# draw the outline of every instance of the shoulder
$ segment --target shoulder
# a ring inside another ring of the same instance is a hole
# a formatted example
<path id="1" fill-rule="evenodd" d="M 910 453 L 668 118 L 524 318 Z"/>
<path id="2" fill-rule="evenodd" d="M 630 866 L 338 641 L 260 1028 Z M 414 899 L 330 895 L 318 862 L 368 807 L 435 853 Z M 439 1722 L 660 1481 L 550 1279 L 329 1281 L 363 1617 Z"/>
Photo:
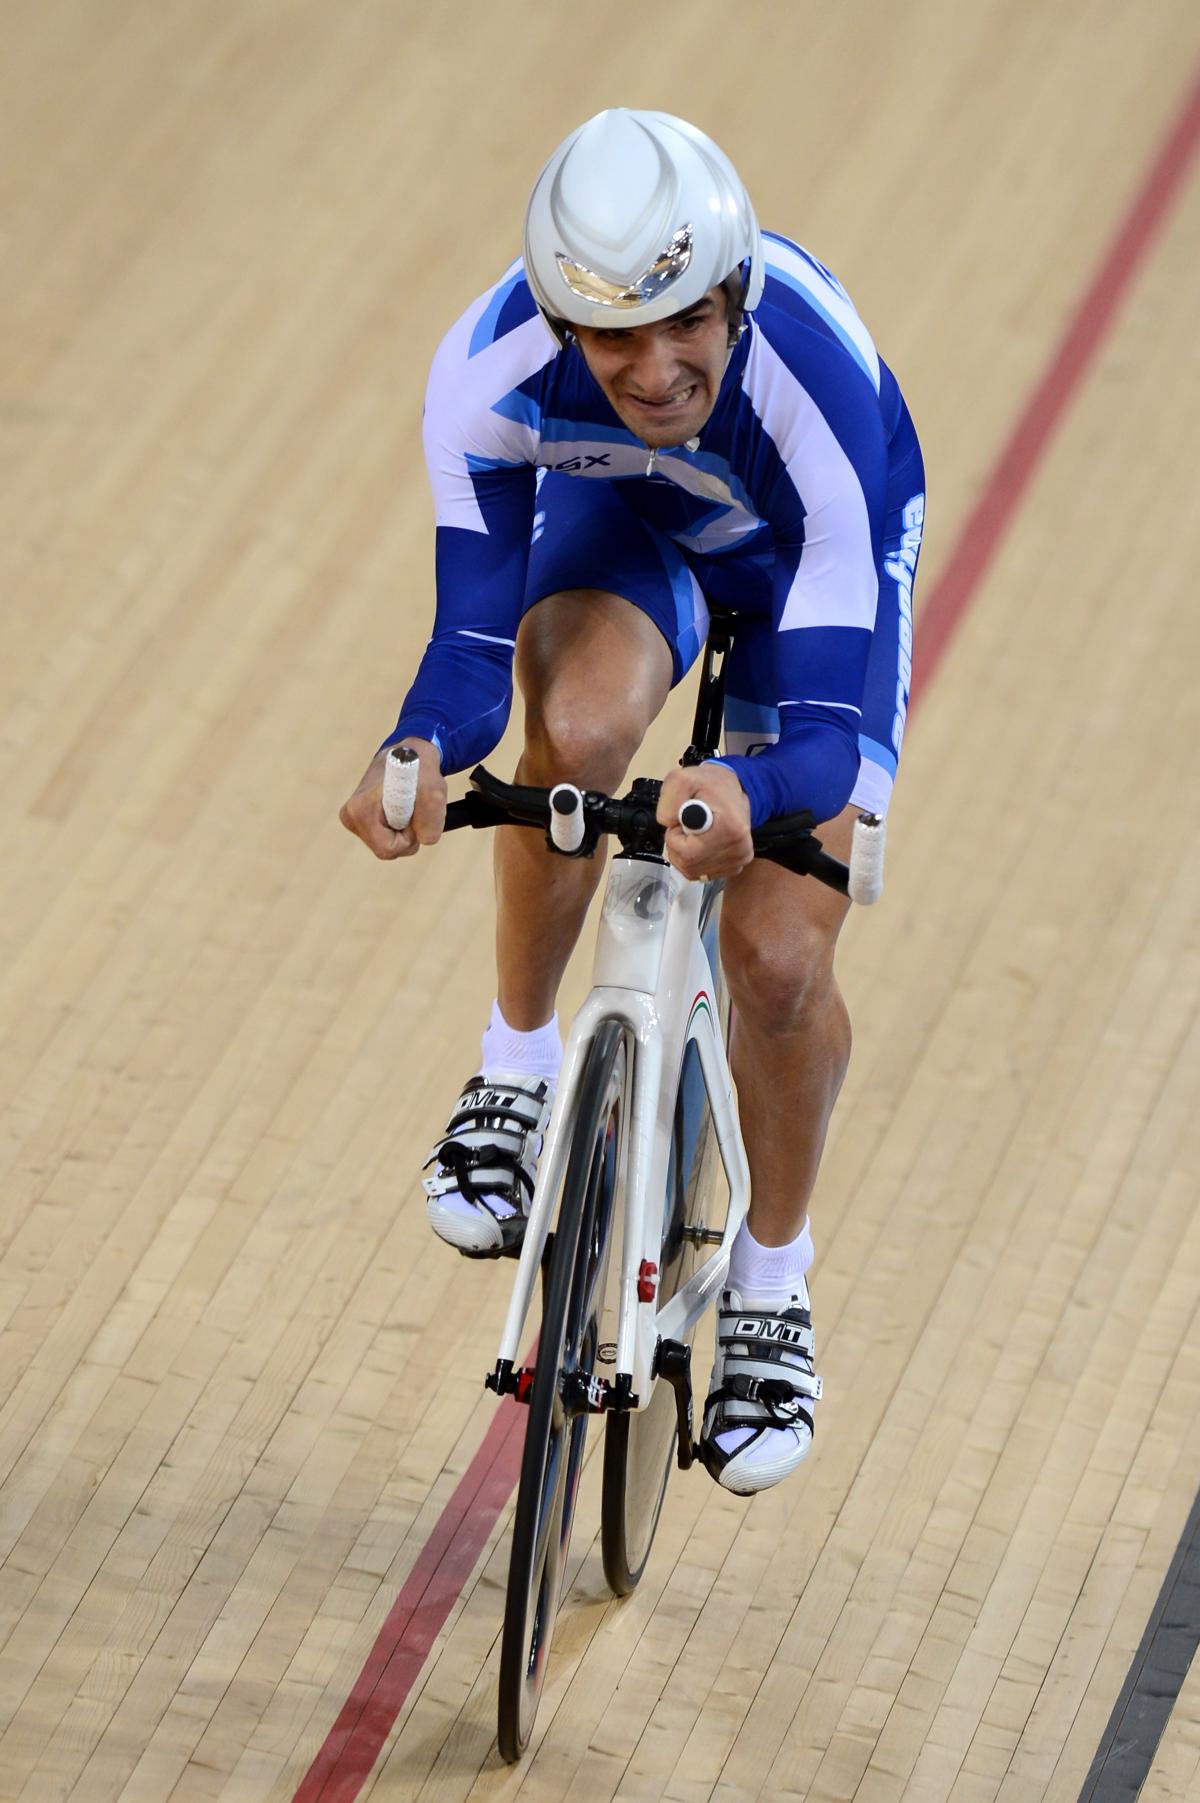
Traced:
<path id="1" fill-rule="evenodd" d="M 503 340 L 528 322 L 538 318 L 536 305 L 525 278 L 522 259 L 516 259 L 498 281 L 476 298 L 452 328 L 446 339 L 460 341 L 463 354 L 470 360 Z"/>
<path id="2" fill-rule="evenodd" d="M 879 395 L 866 373 L 842 346 L 804 326 L 778 331 L 760 321 L 756 310 L 741 382 L 746 403 L 757 421 L 760 444 L 757 456 L 765 472 L 774 467 L 773 506 L 786 512 L 800 496 L 806 513 L 839 493 L 858 490 L 872 508 L 881 503 L 886 478 L 887 436 Z"/>
<path id="3" fill-rule="evenodd" d="M 785 362 L 800 374 L 808 363 L 836 367 L 841 359 L 827 354 L 830 349 L 860 370 L 877 395 L 881 384 L 880 359 L 870 334 L 839 279 L 810 252 L 779 234 L 764 232 L 765 280 L 763 297 L 754 315 L 755 323 Z"/>
<path id="4" fill-rule="evenodd" d="M 505 419 L 528 428 L 532 423 L 527 396 L 559 354 L 558 346 L 539 315 L 519 260 L 492 286 L 474 300 L 442 338 L 432 361 L 425 403 L 426 432 L 459 429 L 473 436 L 472 427 L 486 422 L 489 440 Z"/>
<path id="5" fill-rule="evenodd" d="M 463 312 L 442 338 L 434 357 L 433 371 L 469 370 L 474 374 L 501 367 L 539 369 L 555 359 L 559 348 L 541 318 L 524 275 L 523 263 L 519 260 L 512 264 L 499 281 L 479 295 Z"/>
<path id="6" fill-rule="evenodd" d="M 754 313 L 742 384 L 746 398 L 787 466 L 806 465 L 811 476 L 815 462 L 828 466 L 830 457 L 839 463 L 838 450 L 862 479 L 872 480 L 885 460 L 887 435 L 880 398 L 882 366 L 870 336 L 837 278 L 799 247 L 771 233 L 764 237 L 769 257 L 763 299 Z"/>

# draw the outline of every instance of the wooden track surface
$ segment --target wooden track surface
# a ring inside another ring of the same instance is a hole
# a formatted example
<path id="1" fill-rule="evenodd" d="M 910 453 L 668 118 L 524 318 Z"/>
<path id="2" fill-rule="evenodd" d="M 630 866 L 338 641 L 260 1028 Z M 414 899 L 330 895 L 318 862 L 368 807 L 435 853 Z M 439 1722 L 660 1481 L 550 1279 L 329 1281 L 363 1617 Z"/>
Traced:
<path id="1" fill-rule="evenodd" d="M 416 1170 L 470 1062 L 491 987 L 487 848 L 466 834 L 406 868 L 377 866 L 340 831 L 335 809 L 390 723 L 429 626 L 432 535 L 417 434 L 425 367 L 444 326 L 515 255 L 526 188 L 558 138 L 602 104 L 663 105 L 701 122 L 734 156 L 768 224 L 798 235 L 841 274 L 905 388 L 927 452 L 930 517 L 919 604 L 1188 87 L 1200 36 L 1185 0 L 1008 0 L 578 7 L 268 0 L 10 0 L 0 74 L 0 572 L 5 650 L 0 670 L 0 1106 L 0 1798 L 279 1799 L 295 1792 L 493 1411 L 482 1388 L 507 1300 L 505 1273 L 464 1266 L 425 1227 Z M 930 688 L 904 754 L 883 909 L 851 924 L 841 962 L 857 1047 L 817 1197 L 814 1308 L 826 1391 L 815 1456 L 795 1480 L 747 1505 L 695 1474 L 673 1483 L 649 1575 L 624 1605 L 606 1599 L 596 1543 L 596 1461 L 586 1476 L 567 1603 L 531 1759 L 502 1768 L 492 1733 L 506 1513 L 359 1794 L 449 1799 L 1075 1799 L 1200 1486 L 1200 989 L 1195 286 L 1200 184 L 1174 206 Z M 1194 1671 L 1182 1691 L 1145 1795 L 1195 1797 L 1200 1696 Z M 640 761 L 658 772 L 681 745 L 688 703 L 676 697 Z"/>

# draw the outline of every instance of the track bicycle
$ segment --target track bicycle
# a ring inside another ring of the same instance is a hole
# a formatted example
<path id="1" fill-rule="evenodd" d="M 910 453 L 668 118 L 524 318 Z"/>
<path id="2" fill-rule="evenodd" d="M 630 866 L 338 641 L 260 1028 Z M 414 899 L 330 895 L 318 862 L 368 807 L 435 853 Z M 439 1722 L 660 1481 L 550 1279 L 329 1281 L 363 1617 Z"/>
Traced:
<path id="1" fill-rule="evenodd" d="M 733 1239 L 747 1210 L 749 1181 L 726 1053 L 728 1008 L 717 949 L 721 882 L 690 882 L 666 862 L 656 811 L 660 782 L 640 778 L 619 798 L 560 784 L 549 790 L 501 782 L 477 766 L 468 796 L 448 806 L 446 829 L 519 824 L 542 828 L 550 848 L 568 856 L 591 856 L 605 834 L 619 840 L 603 899 L 591 989 L 571 1027 L 532 1198 L 498 1356 L 485 1384 L 529 1407 L 506 1592 L 498 1698 L 498 1748 L 509 1763 L 521 1758 L 532 1732 L 560 1598 L 590 1415 L 605 1415 L 600 1543 L 606 1580 L 616 1596 L 633 1591 L 649 1558 L 673 1461 L 686 1470 L 694 1461 L 691 1344 L 697 1321 L 720 1297 Z M 862 901 L 874 901 L 882 885 L 883 822 L 860 816 L 849 867 L 824 853 L 807 813 L 770 822 L 754 832 L 755 853 Z M 717 620 L 706 645 L 693 739 L 681 762 L 698 763 L 715 751 L 720 728 L 729 622 Z M 394 827 L 407 824 L 415 791 L 416 754 L 395 750 L 386 762 L 384 810 Z M 615 1278 L 616 1340 L 600 1340 L 611 1249 L 619 1228 L 621 1244 Z M 540 1282 L 543 1318 L 533 1364 L 519 1363 L 526 1320 Z M 723 1223 L 709 1222 L 715 1191 L 714 1139 L 729 1195 Z M 684 830 L 705 831 L 713 818 L 703 801 L 689 801 L 680 814 Z"/>

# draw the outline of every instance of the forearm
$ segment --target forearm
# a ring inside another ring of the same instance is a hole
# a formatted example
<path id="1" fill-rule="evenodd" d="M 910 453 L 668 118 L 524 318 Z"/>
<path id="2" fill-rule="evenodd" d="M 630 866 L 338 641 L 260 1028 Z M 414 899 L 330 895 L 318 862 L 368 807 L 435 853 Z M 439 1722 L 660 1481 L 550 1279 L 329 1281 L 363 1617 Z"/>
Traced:
<path id="1" fill-rule="evenodd" d="M 856 733 L 851 726 L 820 719 L 804 719 L 788 724 L 780 741 L 752 757 L 735 755 L 716 760 L 736 774 L 749 800 L 752 826 L 758 826 L 779 815 L 804 810 L 811 812 L 817 822 L 833 818 L 846 806 L 858 775 L 860 760 Z"/>
<path id="2" fill-rule="evenodd" d="M 469 767 L 490 753 L 504 732 L 512 702 L 511 647 L 490 645 L 474 640 L 465 643 L 453 633 L 432 639 L 401 709 L 395 728 L 383 742 L 386 746 L 409 736 L 426 739 L 439 746 L 443 772 L 452 773 Z"/>

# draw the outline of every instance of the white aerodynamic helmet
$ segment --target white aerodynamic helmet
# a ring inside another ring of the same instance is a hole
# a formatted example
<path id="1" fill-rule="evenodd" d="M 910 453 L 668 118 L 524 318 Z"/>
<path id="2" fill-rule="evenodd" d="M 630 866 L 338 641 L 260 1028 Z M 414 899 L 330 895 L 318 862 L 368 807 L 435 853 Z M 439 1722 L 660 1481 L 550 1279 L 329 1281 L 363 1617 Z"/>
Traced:
<path id="1" fill-rule="evenodd" d="M 752 311 L 761 296 L 764 276 L 761 239 L 753 207 L 733 165 L 713 141 L 688 122 L 663 112 L 614 108 L 603 111 L 572 133 L 551 156 L 534 185 L 527 211 L 524 244 L 525 274 L 535 300 L 558 338 L 573 325 L 613 328 L 651 323 L 681 312 L 735 272 L 740 275 L 739 311 Z"/>

